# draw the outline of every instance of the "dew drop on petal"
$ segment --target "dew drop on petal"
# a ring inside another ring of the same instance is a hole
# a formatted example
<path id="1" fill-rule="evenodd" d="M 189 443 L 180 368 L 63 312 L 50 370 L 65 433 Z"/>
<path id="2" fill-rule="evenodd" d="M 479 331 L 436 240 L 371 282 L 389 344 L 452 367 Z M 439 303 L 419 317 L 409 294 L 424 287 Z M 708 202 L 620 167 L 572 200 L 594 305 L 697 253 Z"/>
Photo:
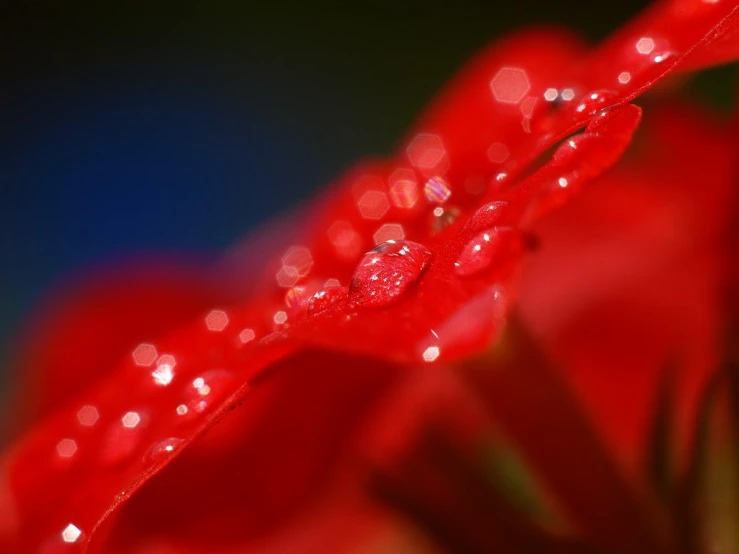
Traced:
<path id="1" fill-rule="evenodd" d="M 478 234 L 466 244 L 454 266 L 456 274 L 463 277 L 471 276 L 498 264 L 507 251 L 513 236 L 513 230 L 509 227 L 493 227 Z"/>
<path id="2" fill-rule="evenodd" d="M 615 99 L 617 95 L 614 91 L 608 90 L 597 90 L 589 93 L 582 97 L 575 107 L 575 111 L 580 114 L 591 115 L 609 106 Z"/>
<path id="3" fill-rule="evenodd" d="M 145 457 L 145 461 L 152 464 L 171 455 L 171 454 L 185 442 L 183 438 L 170 437 L 156 443 L 150 448 Z"/>
<path id="4" fill-rule="evenodd" d="M 222 399 L 229 389 L 229 384 L 233 382 L 234 378 L 227 370 L 216 369 L 205 372 L 185 385 L 181 401 L 176 410 L 178 414 L 187 419 L 196 415 L 202 413 Z"/>
<path id="5" fill-rule="evenodd" d="M 322 311 L 339 300 L 346 298 L 348 295 L 348 288 L 340 286 L 330 286 L 317 291 L 310 299 L 308 309 L 311 312 L 318 312 Z"/>
<path id="6" fill-rule="evenodd" d="M 478 231 L 494 227 L 505 223 L 508 216 L 508 211 L 509 207 L 507 202 L 501 201 L 495 201 L 484 205 L 477 210 L 471 217 L 465 225 L 464 230 L 469 231 Z"/>
<path id="7" fill-rule="evenodd" d="M 350 292 L 360 298 L 363 304 L 373 306 L 381 306 L 389 303 L 399 298 L 418 280 L 432 258 L 432 253 L 423 245 L 410 241 L 389 241 L 379 245 L 365 255 L 356 268 L 351 283 Z"/>
<path id="8" fill-rule="evenodd" d="M 442 204 L 448 200 L 451 195 L 451 190 L 448 183 L 443 178 L 438 176 L 434 176 L 427 181 L 424 187 L 424 192 L 427 199 L 430 203 Z"/>

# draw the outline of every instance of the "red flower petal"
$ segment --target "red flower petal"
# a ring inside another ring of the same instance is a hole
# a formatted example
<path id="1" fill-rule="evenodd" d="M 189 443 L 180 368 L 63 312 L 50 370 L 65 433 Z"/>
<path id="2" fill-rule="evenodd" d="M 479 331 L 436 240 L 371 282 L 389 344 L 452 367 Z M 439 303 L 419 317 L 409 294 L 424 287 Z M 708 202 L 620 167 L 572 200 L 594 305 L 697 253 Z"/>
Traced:
<path id="1" fill-rule="evenodd" d="M 713 121 L 708 115 L 681 106 L 660 110 L 649 120 L 644 137 L 646 149 L 639 161 L 621 165 L 566 207 L 542 221 L 537 230 L 543 245 L 524 276 L 520 303 L 528 321 L 562 361 L 581 398 L 611 444 L 617 446 L 631 463 L 644 443 L 662 371 L 679 367 L 681 429 L 687 439 L 702 386 L 710 373 L 716 369 L 720 352 L 725 246 L 737 168 L 735 157 L 737 141 L 732 130 Z"/>
<path id="2" fill-rule="evenodd" d="M 72 290 L 59 293 L 36 318 L 31 319 L 22 338 L 23 344 L 14 363 L 23 369 L 22 377 L 33 397 L 27 394 L 17 401 L 18 410 L 34 421 L 52 412 L 81 389 L 107 377 L 107 373 L 121 358 L 129 356 L 135 345 L 158 335 L 214 306 L 231 304 L 239 298 L 239 290 L 198 269 L 191 263 L 158 260 L 155 264 L 137 261 L 134 269 L 119 264 L 93 276 L 89 276 Z M 11 432 L 18 432 L 21 426 L 15 419 Z"/>
<path id="3" fill-rule="evenodd" d="M 304 231 L 304 243 L 279 252 L 266 265 L 266 280 L 252 288 L 252 302 L 226 310 L 215 308 L 187 325 L 133 349 L 101 383 L 80 394 L 5 455 L 10 491 L 1 495 L 19 516 L 17 529 L 7 524 L 0 541 L 7 551 L 84 547 L 103 521 L 134 492 L 245 397 L 250 384 L 266 368 L 308 344 L 414 363 L 461 356 L 483 346 L 499 326 L 510 279 L 526 244 L 518 230 L 533 200 L 542 194 L 550 178 L 566 169 L 569 175 L 592 179 L 615 162 L 638 122 L 638 110 L 629 106 L 606 110 L 636 95 L 708 36 L 731 10 L 707 7 L 691 19 L 670 15 L 673 4 L 664 4 L 672 26 L 665 26 L 656 11 L 602 47 L 592 59 L 574 69 L 568 64 L 579 46 L 558 32 L 516 36 L 484 54 L 431 111 L 396 159 L 348 174 L 323 203 L 310 232 Z M 484 251 L 484 261 L 470 273 L 454 270 L 474 255 L 478 230 L 461 229 L 478 207 L 493 201 L 508 201 L 512 237 L 503 249 Z M 594 119 L 599 118 L 578 141 L 584 147 L 571 155 L 559 155 L 517 187 L 531 161 L 560 139 Z M 632 41 L 635 32 L 663 31 L 669 48 L 677 54 L 646 61 Z M 377 252 L 377 271 L 353 271 L 363 251 L 387 239 L 406 240 L 407 252 Z M 300 299 L 307 292 L 351 284 L 347 297 L 324 290 L 323 295 L 335 299 L 312 311 Z M 612 93 L 603 87 L 614 67 L 633 73 L 624 88 Z M 85 415 L 92 407 L 100 413 L 92 425 Z M 549 99 L 563 98 L 563 107 L 547 108 Z M 306 306 L 302 313 L 289 315 L 289 306 Z M 159 364 L 152 353 L 172 355 Z M 295 502 L 290 487 L 283 502 Z M 304 287 L 286 300 L 295 284 Z M 219 445 L 209 442 L 200 446 L 215 450 Z"/>

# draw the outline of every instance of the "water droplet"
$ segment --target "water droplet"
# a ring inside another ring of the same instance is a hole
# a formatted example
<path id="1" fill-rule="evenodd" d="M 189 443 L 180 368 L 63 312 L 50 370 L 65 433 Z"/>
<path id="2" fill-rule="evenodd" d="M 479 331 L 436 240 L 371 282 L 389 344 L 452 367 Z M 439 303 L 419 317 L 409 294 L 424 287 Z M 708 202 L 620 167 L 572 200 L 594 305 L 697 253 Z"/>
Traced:
<path id="1" fill-rule="evenodd" d="M 171 455 L 171 454 L 185 442 L 183 438 L 170 437 L 154 444 L 147 453 L 145 457 L 145 461 L 152 464 Z"/>
<path id="2" fill-rule="evenodd" d="M 617 97 L 617 93 L 610 90 L 598 90 L 586 94 L 574 108 L 578 114 L 591 115 L 609 106 Z"/>
<path id="3" fill-rule="evenodd" d="M 417 281 L 430 262 L 432 254 L 427 248 L 420 244 L 410 241 L 389 241 L 378 246 L 366 254 L 355 270 L 351 283 L 351 293 L 360 297 L 365 305 L 382 306 L 395 300 L 405 293 L 407 289 Z"/>
<path id="4" fill-rule="evenodd" d="M 447 201 L 451 194 L 451 190 L 448 183 L 441 177 L 436 176 L 430 178 L 426 183 L 424 187 L 424 192 L 427 199 L 430 202 L 438 204 L 442 204 Z"/>
<path id="5" fill-rule="evenodd" d="M 312 312 L 318 312 L 322 311 L 339 300 L 346 298 L 348 294 L 348 288 L 340 286 L 330 286 L 318 291 L 310 298 L 308 309 Z"/>
<path id="6" fill-rule="evenodd" d="M 495 201 L 484 205 L 477 210 L 468 221 L 463 229 L 466 231 L 477 231 L 494 227 L 506 223 L 509 207 L 507 202 L 501 201 Z"/>
<path id="7" fill-rule="evenodd" d="M 478 234 L 466 244 L 455 265 L 455 271 L 459 276 L 468 277 L 487 269 L 498 265 L 510 248 L 514 234 L 512 227 L 493 227 Z"/>
<path id="8" fill-rule="evenodd" d="M 177 412 L 183 419 L 187 420 L 205 411 L 210 407 L 222 400 L 229 391 L 229 385 L 234 381 L 234 377 L 228 371 L 218 369 L 208 371 L 195 378 L 185 386 L 181 401 L 177 408 Z"/>
<path id="9" fill-rule="evenodd" d="M 459 209 L 455 207 L 445 207 L 437 206 L 432 212 L 432 219 L 431 224 L 432 232 L 437 233 L 444 229 L 456 221 L 460 213 Z"/>

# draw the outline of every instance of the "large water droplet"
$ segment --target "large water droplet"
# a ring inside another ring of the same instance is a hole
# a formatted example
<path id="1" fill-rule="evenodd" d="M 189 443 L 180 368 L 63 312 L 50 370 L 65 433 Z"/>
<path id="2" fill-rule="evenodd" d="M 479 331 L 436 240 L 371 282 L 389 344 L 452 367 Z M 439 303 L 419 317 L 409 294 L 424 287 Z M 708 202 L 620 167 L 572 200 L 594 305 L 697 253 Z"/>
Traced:
<path id="1" fill-rule="evenodd" d="M 183 438 L 170 437 L 156 443 L 150 448 L 145 457 L 145 461 L 151 464 L 153 464 L 169 456 L 185 442 Z"/>
<path id="2" fill-rule="evenodd" d="M 339 286 L 331 286 L 322 289 L 315 293 L 310 299 L 308 307 L 308 310 L 312 312 L 317 312 L 322 311 L 339 300 L 347 297 L 348 293 L 347 287 Z"/>
<path id="3" fill-rule="evenodd" d="M 432 253 L 423 245 L 410 241 L 388 241 L 378 246 L 366 254 L 355 270 L 351 283 L 351 293 L 357 295 L 365 305 L 382 306 L 395 300 L 406 292 L 419 278 L 428 265 L 432 257 Z"/>
<path id="4" fill-rule="evenodd" d="M 465 231 L 477 231 L 494 227 L 506 223 L 509 207 L 507 202 L 501 201 L 495 201 L 482 206 L 478 209 L 467 222 L 464 228 Z"/>
<path id="5" fill-rule="evenodd" d="M 574 109 L 578 114 L 589 115 L 595 114 L 600 110 L 607 108 L 610 104 L 614 102 L 617 97 L 617 92 L 610 90 L 598 90 L 585 94 L 577 104 Z"/>
<path id="6" fill-rule="evenodd" d="M 478 234 L 466 244 L 455 265 L 455 271 L 459 276 L 468 277 L 498 265 L 509 251 L 514 237 L 514 230 L 510 227 L 493 227 Z"/>

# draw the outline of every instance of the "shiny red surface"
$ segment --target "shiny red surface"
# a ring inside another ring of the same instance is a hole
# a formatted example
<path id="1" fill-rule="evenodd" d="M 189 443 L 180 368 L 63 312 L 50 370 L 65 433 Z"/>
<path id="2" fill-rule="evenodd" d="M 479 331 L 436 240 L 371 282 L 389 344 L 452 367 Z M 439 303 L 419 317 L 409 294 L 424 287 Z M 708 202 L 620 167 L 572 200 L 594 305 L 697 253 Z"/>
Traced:
<path id="1" fill-rule="evenodd" d="M 417 404 L 451 394 L 444 365 L 481 353 L 497 334 L 511 305 L 519 302 L 525 319 L 564 367 L 576 393 L 609 443 L 626 452 L 641 437 L 655 383 L 676 345 L 685 352 L 685 403 L 694 402 L 695 391 L 714 365 L 720 312 L 715 293 L 722 280 L 721 241 L 734 166 L 731 134 L 709 118 L 675 105 L 647 114 L 646 144 L 638 145 L 638 157 L 618 163 L 639 124 L 642 110 L 629 103 L 673 69 L 696 69 L 736 57 L 737 9 L 735 2 L 661 1 L 596 49 L 587 48 L 562 30 L 538 30 L 514 34 L 493 45 L 463 69 L 419 120 L 394 158 L 360 166 L 340 178 L 315 204 L 307 225 L 285 229 L 287 248 L 263 249 L 262 274 L 235 291 L 228 274 L 197 278 L 173 269 L 113 277 L 56 305 L 33 331 L 18 364 L 33 383 L 44 382 L 47 392 L 28 391 L 29 426 L 3 454 L 0 487 L 0 549 L 4 552 L 224 552 L 345 551 L 385 517 L 363 499 L 353 460 L 380 436 L 398 435 L 419 412 Z M 485 229 L 496 229 L 508 238 L 476 250 Z M 381 247 L 376 265 L 363 255 L 389 236 L 398 242 Z M 533 230 L 540 238 L 542 250 L 529 253 L 524 235 Z M 412 391 L 398 409 L 389 399 L 405 386 Z M 397 252 L 401 244 L 410 244 L 408 257 Z M 519 281 L 524 259 L 532 264 Z"/>

